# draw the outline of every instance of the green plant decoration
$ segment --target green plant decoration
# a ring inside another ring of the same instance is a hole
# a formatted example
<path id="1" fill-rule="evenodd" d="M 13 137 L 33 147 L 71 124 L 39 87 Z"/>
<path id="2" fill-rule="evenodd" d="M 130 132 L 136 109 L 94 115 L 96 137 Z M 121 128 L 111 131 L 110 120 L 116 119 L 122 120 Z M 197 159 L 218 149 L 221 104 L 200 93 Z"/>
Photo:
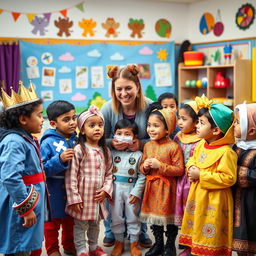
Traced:
<path id="1" fill-rule="evenodd" d="M 153 101 L 155 101 L 153 102 L 157 101 L 157 97 L 155 93 L 154 88 L 150 85 L 148 85 L 145 93 L 145 96 L 149 98 Z"/>
<path id="2" fill-rule="evenodd" d="M 214 62 L 218 62 L 221 56 L 221 53 L 219 49 L 216 51 L 215 52 L 215 53 L 210 56 L 212 57 Z"/>

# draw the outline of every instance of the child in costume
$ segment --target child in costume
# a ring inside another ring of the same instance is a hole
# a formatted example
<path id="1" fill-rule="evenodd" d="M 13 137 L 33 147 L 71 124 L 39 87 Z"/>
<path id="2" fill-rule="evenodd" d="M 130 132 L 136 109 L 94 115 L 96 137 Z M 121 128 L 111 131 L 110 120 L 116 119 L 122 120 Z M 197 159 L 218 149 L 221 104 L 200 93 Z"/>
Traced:
<path id="1" fill-rule="evenodd" d="M 107 209 L 106 211 L 104 200 L 112 197 L 112 170 L 113 168 L 111 155 L 110 151 L 107 147 L 104 135 L 104 119 L 102 114 L 96 106 L 91 106 L 88 110 L 81 113 L 78 118 L 78 127 L 80 131 L 78 140 L 79 144 L 74 147 L 75 152 L 71 164 L 70 170 L 66 172 L 66 180 L 67 202 L 66 212 L 74 218 L 74 241 L 77 253 L 78 256 L 104 256 L 108 255 L 98 246 L 98 240 L 100 219 L 107 217 Z M 85 233 L 87 233 L 89 248 L 86 247 Z"/>
<path id="2" fill-rule="evenodd" d="M 0 115 L 0 192 L 0 253 L 7 254 L 29 256 L 31 251 L 41 249 L 44 233 L 45 203 L 45 180 L 43 170 L 41 163 L 39 146 L 36 139 L 32 135 L 32 134 L 41 132 L 43 121 L 43 113 L 42 100 L 38 98 L 32 84 L 29 89 L 25 88 L 21 81 L 19 94 L 15 93 L 11 88 L 11 98 L 2 88 L 1 98 L 4 108 Z"/>
<path id="3" fill-rule="evenodd" d="M 139 237 L 141 224 L 139 220 L 140 204 L 143 195 L 145 184 L 145 177 L 139 170 L 142 153 L 141 151 L 132 151 L 127 149 L 125 150 L 111 150 L 114 168 L 113 169 L 114 174 L 113 177 L 114 182 L 113 199 L 114 200 L 110 205 L 110 210 L 112 218 L 111 229 L 115 236 L 115 245 L 111 254 L 113 256 L 120 256 L 124 250 L 124 235 L 127 227 L 127 232 L 130 237 L 130 256 L 138 256 L 142 255 L 141 248 L 139 244 Z M 114 129 L 115 139 L 119 141 L 125 141 L 128 143 L 132 143 L 133 139 L 138 135 L 138 128 L 137 124 L 126 119 L 121 119 L 116 124 Z"/>
<path id="4" fill-rule="evenodd" d="M 197 97 L 196 101 L 200 109 L 198 115 L 199 120 L 196 129 L 198 137 L 202 139 L 197 145 L 192 156 L 186 164 L 188 176 L 191 183 L 188 197 L 181 228 L 179 243 L 191 248 L 192 255 L 205 256 L 212 255 L 231 256 L 233 228 L 233 201 L 231 187 L 236 181 L 236 167 L 237 157 L 230 144 L 234 143 L 233 111 L 221 104 L 213 103 L 203 96 L 202 98 Z"/>
<path id="5" fill-rule="evenodd" d="M 66 101 L 60 100 L 51 103 L 46 110 L 50 125 L 55 129 L 47 129 L 40 140 L 41 153 L 43 165 L 46 175 L 46 181 L 48 186 L 51 209 L 51 221 L 45 223 L 45 245 L 48 255 L 53 256 L 60 256 L 59 245 L 59 232 L 61 227 L 62 233 L 62 245 L 66 254 L 71 254 L 75 255 L 75 248 L 73 240 L 73 231 L 74 221 L 72 217 L 68 216 L 65 212 L 66 202 L 65 177 L 65 173 L 69 166 L 69 161 L 72 160 L 74 153 L 73 147 L 77 140 L 76 133 L 77 122 L 74 105 Z"/>
<path id="6" fill-rule="evenodd" d="M 238 256 L 252 256 L 256 254 L 256 220 L 255 216 L 256 208 L 256 188 L 255 190 L 256 184 L 256 104 L 240 104 L 235 109 L 236 118 L 234 132 L 235 136 L 238 140 L 234 148 L 238 156 L 237 169 L 237 183 L 235 187 L 235 193 L 234 202 L 235 206 L 234 219 L 233 250 L 237 251 Z"/>
<path id="7" fill-rule="evenodd" d="M 149 114 L 147 120 L 147 132 L 151 140 L 145 144 L 140 171 L 146 175 L 146 185 L 142 204 L 141 215 L 142 220 L 152 225 L 153 234 L 155 238 L 155 242 L 153 246 L 145 255 L 148 256 L 153 256 L 161 254 L 165 256 L 170 255 L 176 255 L 175 241 L 178 231 L 178 227 L 174 225 L 175 202 L 176 194 L 176 176 L 182 176 L 184 172 L 183 154 L 179 145 L 170 139 L 170 134 L 174 131 L 176 124 L 176 118 L 174 113 L 166 109 L 164 109 L 158 104 L 151 104 L 148 110 Z M 164 226 L 167 226 L 166 236 L 167 238 L 166 244 L 164 247 L 164 240 L 163 236 L 164 230 Z"/>
<path id="8" fill-rule="evenodd" d="M 195 148 L 200 139 L 196 133 L 196 126 L 198 118 L 197 116 L 198 110 L 197 105 L 195 101 L 191 101 L 182 105 L 180 109 L 179 108 L 178 120 L 177 124 L 180 129 L 180 132 L 178 132 L 174 139 L 181 147 L 183 151 L 184 163 L 186 164 L 188 160 L 193 154 Z M 182 177 L 178 177 L 177 182 L 176 198 L 175 215 L 175 223 L 177 226 L 181 226 L 183 216 L 188 194 L 189 193 L 190 183 L 185 173 Z M 183 256 L 187 255 L 186 251 L 189 251 L 189 249 L 185 249 L 179 256 Z"/>

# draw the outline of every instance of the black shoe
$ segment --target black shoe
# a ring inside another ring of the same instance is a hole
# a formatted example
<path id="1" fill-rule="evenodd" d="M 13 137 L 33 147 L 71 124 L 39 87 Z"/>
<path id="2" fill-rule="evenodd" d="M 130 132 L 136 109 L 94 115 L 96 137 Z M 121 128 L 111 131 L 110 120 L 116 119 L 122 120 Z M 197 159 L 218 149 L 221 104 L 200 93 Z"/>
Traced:
<path id="1" fill-rule="evenodd" d="M 140 245 L 145 248 L 149 248 L 152 247 L 152 240 L 150 238 L 146 238 L 141 236 L 139 238 Z"/>
<path id="2" fill-rule="evenodd" d="M 177 226 L 173 225 L 167 225 L 167 231 L 165 232 L 167 239 L 164 249 L 164 251 L 163 256 L 175 256 L 177 255 L 176 250 L 175 243 L 176 237 L 178 233 L 178 229 Z"/>
<path id="3" fill-rule="evenodd" d="M 105 236 L 103 240 L 103 246 L 108 247 L 109 247 L 113 246 L 115 242 L 115 238 L 110 238 Z"/>
<path id="4" fill-rule="evenodd" d="M 150 250 L 146 252 L 145 256 L 155 256 L 162 255 L 164 251 L 164 242 L 163 235 L 164 231 L 163 226 L 152 225 L 151 228 L 153 232 L 154 238 L 155 236 L 155 241 L 154 245 L 150 248 Z"/>

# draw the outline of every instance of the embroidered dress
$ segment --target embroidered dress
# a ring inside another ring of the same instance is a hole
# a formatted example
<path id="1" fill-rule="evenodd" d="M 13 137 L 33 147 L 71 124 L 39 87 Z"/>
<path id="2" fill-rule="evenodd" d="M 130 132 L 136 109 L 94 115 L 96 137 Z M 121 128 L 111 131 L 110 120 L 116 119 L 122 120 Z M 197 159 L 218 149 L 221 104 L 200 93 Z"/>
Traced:
<path id="1" fill-rule="evenodd" d="M 85 144 L 84 150 L 85 154 L 82 150 L 79 144 L 74 148 L 75 154 L 72 160 L 70 170 L 66 172 L 66 180 L 67 202 L 66 212 L 71 216 L 79 220 L 99 220 L 107 217 L 107 211 L 104 202 L 100 203 L 100 204 L 96 202 L 94 198 L 96 191 L 102 188 L 109 196 L 111 198 L 113 189 L 112 184 L 112 170 L 113 168 L 111 155 L 110 150 L 108 150 L 109 160 L 107 164 L 105 164 L 104 156 L 101 148 L 92 147 Z M 83 208 L 81 212 L 77 213 L 71 210 L 68 206 L 74 204 L 83 202 Z"/>
<path id="2" fill-rule="evenodd" d="M 181 226 L 184 212 L 190 187 L 190 183 L 188 180 L 186 173 L 180 177 L 178 177 L 177 182 L 176 198 L 175 213 L 175 225 L 180 226 Z M 178 132 L 174 139 L 174 141 L 178 143 L 180 145 L 183 152 L 184 159 L 184 163 L 186 164 L 188 160 L 193 154 L 195 148 L 200 138 L 197 137 L 195 133 L 191 134 L 185 134 L 181 132 Z"/>
<path id="3" fill-rule="evenodd" d="M 32 136 L 22 129 L 8 130 L 5 132 L 1 127 L 0 132 L 0 217 L 0 253 L 5 254 L 11 254 L 19 252 L 27 252 L 39 249 L 42 245 L 44 232 L 45 188 L 45 183 L 42 179 L 35 182 L 27 182 L 31 185 L 26 185 L 24 181 L 25 177 L 39 177 L 42 172 L 40 161 L 38 146 Z M 37 222 L 33 226 L 28 228 L 23 226 L 24 222 L 24 218 L 20 217 L 32 210 L 36 213 Z M 39 193 L 39 198 L 34 197 L 33 193 Z M 27 205 L 23 209 L 22 205 Z"/>
<path id="4" fill-rule="evenodd" d="M 161 165 L 159 169 L 151 169 L 149 173 L 146 174 L 146 185 L 142 204 L 141 215 L 141 220 L 150 224 L 161 225 L 174 224 L 175 203 L 176 193 L 176 177 L 180 176 L 184 173 L 183 154 L 179 145 L 175 142 L 168 138 L 163 138 L 158 141 L 150 141 L 145 144 L 143 154 L 141 167 L 140 168 L 141 172 L 145 174 L 143 167 L 143 162 L 148 158 L 155 158 L 161 162 Z"/>
<path id="5" fill-rule="evenodd" d="M 219 140 L 214 142 L 209 146 L 203 138 L 196 147 L 193 155 L 189 160 L 186 166 L 188 168 L 193 165 L 199 167 L 200 171 L 200 176 L 199 180 L 192 182 L 189 193 L 186 207 L 182 223 L 179 241 L 180 244 L 191 247 L 193 255 L 204 256 L 212 255 L 231 256 L 233 228 L 233 201 L 231 187 L 236 181 L 236 166 L 237 156 L 230 146 L 226 144 L 233 140 L 232 133 L 227 132 L 225 136 Z"/>
<path id="6" fill-rule="evenodd" d="M 235 187 L 235 193 L 234 202 L 235 206 L 234 219 L 234 231 L 233 250 L 240 252 L 246 252 L 256 254 L 256 193 L 256 150 L 254 149 L 244 150 L 234 145 L 234 149 L 238 156 L 238 166 L 237 171 L 238 175 L 238 179 L 237 183 Z"/>

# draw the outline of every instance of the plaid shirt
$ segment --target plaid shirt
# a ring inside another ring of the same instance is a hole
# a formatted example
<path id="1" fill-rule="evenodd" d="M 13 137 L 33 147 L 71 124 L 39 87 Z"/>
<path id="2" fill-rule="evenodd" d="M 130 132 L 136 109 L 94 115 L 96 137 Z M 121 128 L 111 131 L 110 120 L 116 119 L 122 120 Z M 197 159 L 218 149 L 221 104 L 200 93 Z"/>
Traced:
<path id="1" fill-rule="evenodd" d="M 97 190 L 102 189 L 108 194 L 111 199 L 113 189 L 112 182 L 112 170 L 113 168 L 111 155 L 110 150 L 108 150 L 109 160 L 107 164 L 105 164 L 105 159 L 101 148 L 96 148 L 86 145 L 85 146 L 85 154 L 83 153 L 80 145 L 78 144 L 74 149 L 75 153 L 73 158 L 71 162 L 71 167 L 69 171 L 66 171 L 66 183 L 67 201 L 66 212 L 70 215 L 76 219 L 83 220 L 98 220 L 101 218 L 107 218 L 107 212 L 104 202 L 100 203 L 95 202 L 94 197 Z M 83 202 L 83 208 L 81 212 L 77 213 L 71 210 L 68 206 L 74 204 Z"/>

